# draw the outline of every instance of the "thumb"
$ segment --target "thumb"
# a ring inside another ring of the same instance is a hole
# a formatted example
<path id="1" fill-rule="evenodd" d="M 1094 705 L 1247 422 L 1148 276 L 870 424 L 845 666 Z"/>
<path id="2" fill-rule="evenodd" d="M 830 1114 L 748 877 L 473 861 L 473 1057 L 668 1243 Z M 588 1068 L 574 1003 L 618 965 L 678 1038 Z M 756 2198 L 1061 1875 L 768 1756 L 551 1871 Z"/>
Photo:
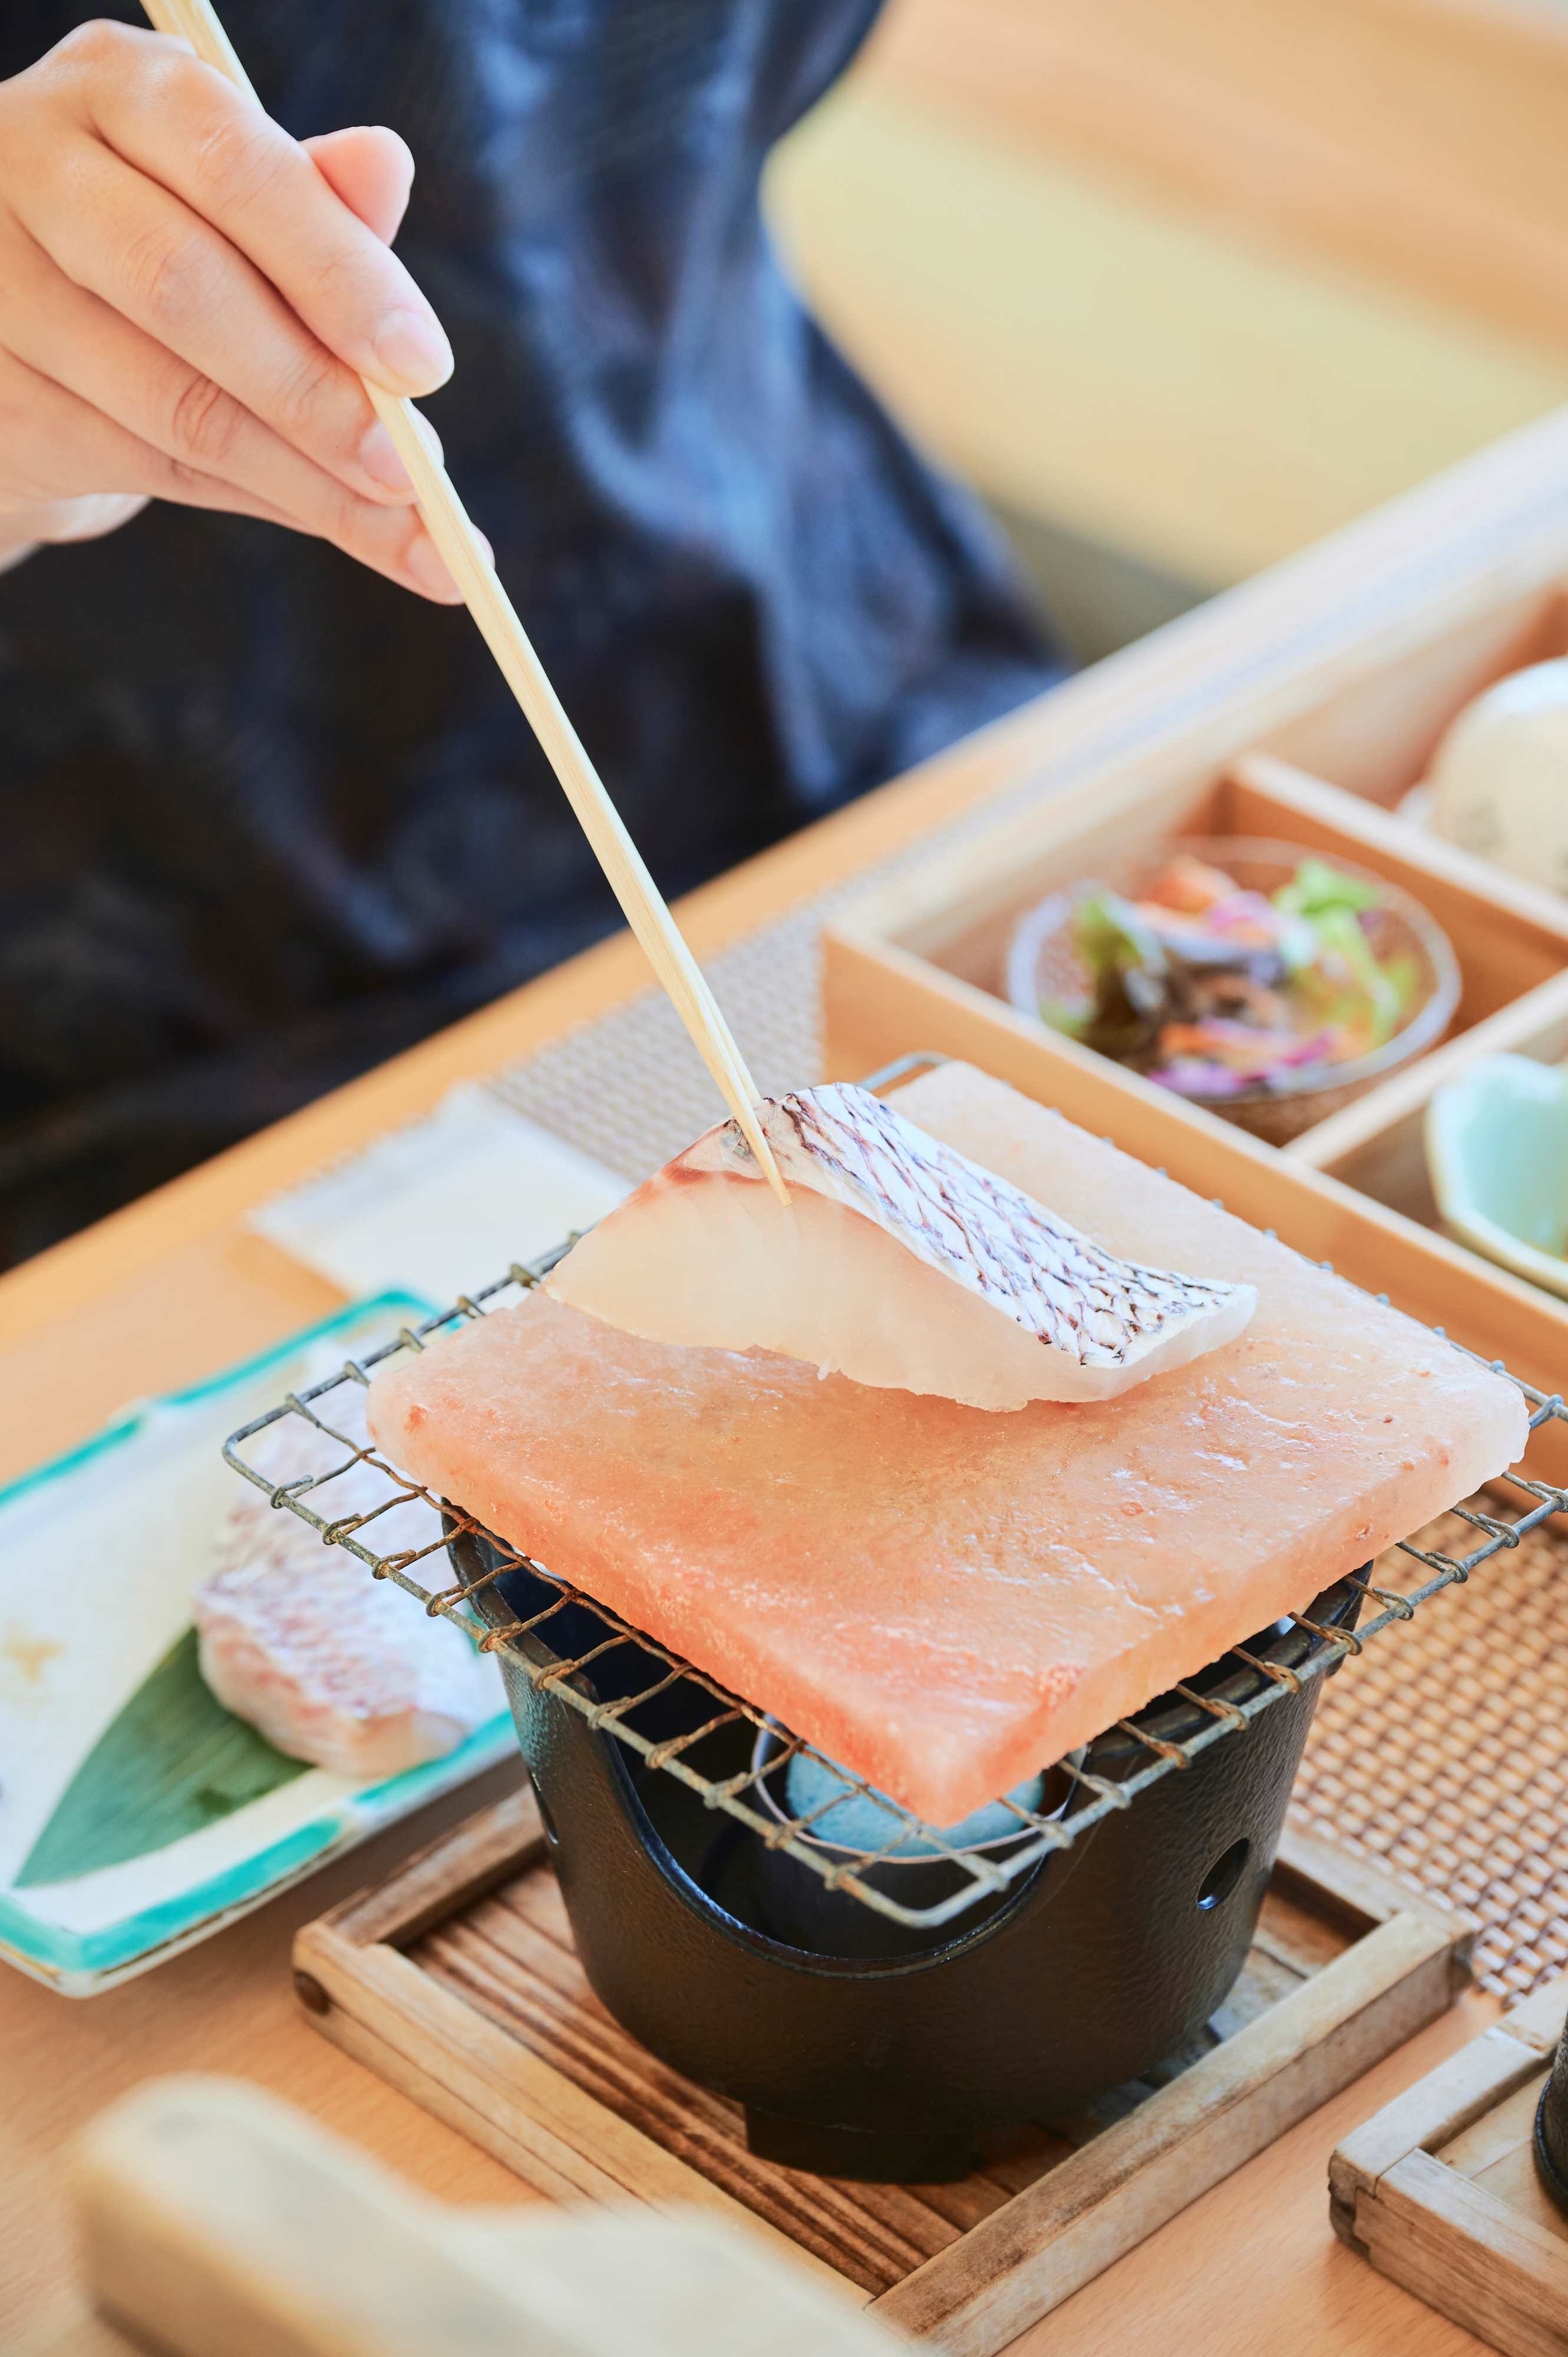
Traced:
<path id="1" fill-rule="evenodd" d="M 348 128 L 304 141 L 303 145 L 338 198 L 385 243 L 391 244 L 402 221 L 413 182 L 413 160 L 406 145 L 397 134 L 380 125 Z"/>

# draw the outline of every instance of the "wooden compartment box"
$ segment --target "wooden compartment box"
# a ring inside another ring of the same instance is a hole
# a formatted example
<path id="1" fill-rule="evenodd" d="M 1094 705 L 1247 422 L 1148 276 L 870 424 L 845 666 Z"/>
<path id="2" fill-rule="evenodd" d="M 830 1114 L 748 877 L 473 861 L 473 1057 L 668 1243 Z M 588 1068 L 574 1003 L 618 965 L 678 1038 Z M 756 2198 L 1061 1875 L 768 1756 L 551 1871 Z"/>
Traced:
<path id="1" fill-rule="evenodd" d="M 914 1049 L 960 1055 L 981 1064 L 1309 1252 L 1552 1391 L 1568 1379 L 1568 1307 L 1443 1237 L 1425 1168 L 1422 1124 L 1433 1090 L 1478 1056 L 1506 1050 L 1550 1061 L 1568 1060 L 1568 899 L 1449 845 L 1396 810 L 1452 718 L 1483 686 L 1521 666 L 1568 651 L 1568 521 L 1535 537 L 1520 567 L 1499 571 L 1495 543 L 1433 531 L 1425 567 L 1393 566 L 1369 585 L 1361 630 L 1312 635 L 1284 684 L 1238 688 L 1134 756 L 1107 757 L 1051 791 L 1047 776 L 1023 809 L 967 841 L 942 846 L 835 911 L 824 927 L 824 1010 L 828 1071 L 847 1078 Z M 1423 904 L 1451 939 L 1462 974 L 1461 1000 L 1445 1039 L 1277 1147 L 1015 1011 L 1004 996 L 1004 952 L 1017 918 L 1048 894 L 1185 837 L 1265 836 L 1374 871 Z"/>
<path id="2" fill-rule="evenodd" d="M 1018 918 L 1047 895 L 1133 853 L 1141 860 L 1184 838 L 1266 838 L 1371 871 L 1423 904 L 1446 932 L 1459 963 L 1462 994 L 1452 1030 L 1464 1032 L 1561 974 L 1568 958 L 1568 901 L 1525 887 L 1378 809 L 1274 757 L 1243 756 L 1217 779 L 1187 782 L 1155 796 L 1133 815 L 1099 823 L 1089 812 L 1075 825 L 1065 810 L 1034 813 L 995 846 L 1004 860 L 999 876 L 978 880 L 969 892 L 922 918 L 917 912 L 896 937 L 923 952 L 934 968 L 1001 996 L 1006 945 Z"/>
<path id="3" fill-rule="evenodd" d="M 1340 2240 L 1388 2276 L 1508 2357 L 1548 2357 L 1563 2349 L 1568 2304 L 1568 2222 L 1540 2180 L 1533 2152 L 1535 2116 L 1568 2006 L 1568 1976 L 1558 1975 L 1355 2130 L 1336 2148 L 1329 2164 L 1330 2215 Z"/>

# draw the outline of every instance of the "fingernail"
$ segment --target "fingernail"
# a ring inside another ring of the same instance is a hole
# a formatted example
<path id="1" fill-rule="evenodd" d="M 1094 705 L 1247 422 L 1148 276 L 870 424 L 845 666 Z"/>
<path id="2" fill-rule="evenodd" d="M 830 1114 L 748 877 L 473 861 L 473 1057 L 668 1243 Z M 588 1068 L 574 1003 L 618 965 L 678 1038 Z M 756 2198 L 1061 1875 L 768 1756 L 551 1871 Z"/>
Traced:
<path id="1" fill-rule="evenodd" d="M 421 533 L 411 544 L 406 560 L 407 569 L 420 587 L 429 595 L 448 603 L 461 602 L 461 594 L 438 550 L 427 534 Z"/>
<path id="2" fill-rule="evenodd" d="M 413 490 L 411 479 L 386 427 L 378 420 L 366 430 L 359 445 L 358 457 L 361 468 L 375 482 L 385 489 L 405 494 Z"/>
<path id="3" fill-rule="evenodd" d="M 374 337 L 374 350 L 383 368 L 413 393 L 429 393 L 446 382 L 453 372 L 455 363 L 451 347 L 443 330 L 430 315 L 403 306 L 390 312 L 383 318 Z"/>

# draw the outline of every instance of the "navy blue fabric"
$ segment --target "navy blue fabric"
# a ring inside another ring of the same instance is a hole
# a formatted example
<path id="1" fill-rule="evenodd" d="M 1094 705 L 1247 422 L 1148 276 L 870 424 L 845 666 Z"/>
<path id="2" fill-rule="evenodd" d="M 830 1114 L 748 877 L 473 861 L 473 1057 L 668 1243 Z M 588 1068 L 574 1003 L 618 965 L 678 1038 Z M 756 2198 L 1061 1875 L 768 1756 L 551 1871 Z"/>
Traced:
<path id="1" fill-rule="evenodd" d="M 1059 670 L 988 526 L 923 466 L 801 309 L 771 253 L 758 210 L 758 176 L 770 145 L 844 67 L 877 13 L 874 0 L 230 0 L 223 14 L 268 108 L 301 136 L 347 122 L 387 121 L 408 137 L 420 168 L 400 248 L 453 336 L 457 375 L 429 404 L 456 477 L 567 705 L 665 890 L 678 892 L 1039 691 Z M 249 522 L 158 507 L 100 544 L 40 553 L 0 584 L 0 1255 L 20 1256 L 588 942 L 617 918 L 564 801 L 466 615 L 429 608 L 317 544 Z M 0 16 L 0 74 L 20 70 L 88 11 L 61 0 L 9 0 Z"/>

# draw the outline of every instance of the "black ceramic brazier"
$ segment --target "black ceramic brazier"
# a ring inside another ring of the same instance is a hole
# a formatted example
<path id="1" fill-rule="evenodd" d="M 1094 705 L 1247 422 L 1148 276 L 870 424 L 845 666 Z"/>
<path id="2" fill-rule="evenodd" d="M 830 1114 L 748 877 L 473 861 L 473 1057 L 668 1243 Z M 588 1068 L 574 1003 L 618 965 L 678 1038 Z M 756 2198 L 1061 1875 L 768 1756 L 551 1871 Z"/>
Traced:
<path id="1" fill-rule="evenodd" d="M 744 2105 L 751 2150 L 788 2165 L 844 2177 L 929 2183 L 965 2174 L 985 2131 L 1065 2115 L 1179 2051 L 1219 2006 L 1247 1955 L 1319 1686 L 1315 1677 L 1034 1868 L 1016 1887 L 937 1931 L 896 1933 L 891 1954 L 834 1953 L 779 1917 L 778 1890 L 759 1874 L 757 1836 L 587 1721 L 503 1652 L 499 1658 L 582 1964 L 598 1997 L 633 2037 L 691 2078 Z M 690 1731 L 714 1716 L 712 1699 L 684 1680 L 627 1716 L 654 1741 Z M 551 1646 L 536 1634 L 516 1641 L 536 1670 L 603 1642 L 604 1626 L 585 1607 L 570 1606 L 550 1616 Z M 514 1569 L 472 1598 L 494 1624 L 543 1611 L 557 1592 L 536 1576 Z M 630 1641 L 598 1657 L 590 1676 L 600 1701 L 644 1691 L 664 1669 Z M 730 1727 L 684 1756 L 708 1778 L 740 1773 L 749 1760 L 753 1729 Z M 1125 1735 L 1107 1734 L 1091 1746 L 1085 1765 L 1112 1778 L 1146 1764 L 1150 1755 Z M 1164 1738 L 1182 1739 L 1206 1723 L 1197 1706 L 1174 1697 L 1153 1704 L 1138 1722 Z M 1288 1624 L 1252 1640 L 1249 1651 L 1287 1667 L 1320 1642 Z M 1235 1703 L 1258 1689 L 1262 1674 L 1232 1662 L 1191 1683 Z M 1348 1580 L 1316 1599 L 1311 1619 L 1352 1627 L 1362 1590 Z M 465 1535 L 451 1549 L 465 1587 L 494 1568 L 481 1541 Z"/>

